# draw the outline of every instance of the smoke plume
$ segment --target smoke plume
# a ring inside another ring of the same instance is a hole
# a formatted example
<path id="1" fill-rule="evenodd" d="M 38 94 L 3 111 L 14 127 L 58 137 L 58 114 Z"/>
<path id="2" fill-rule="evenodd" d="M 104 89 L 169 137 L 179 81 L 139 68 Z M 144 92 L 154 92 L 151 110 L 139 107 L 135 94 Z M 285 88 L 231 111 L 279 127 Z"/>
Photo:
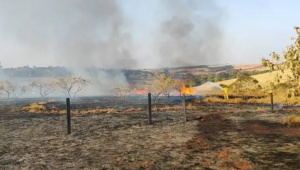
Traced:
<path id="1" fill-rule="evenodd" d="M 223 11 L 213 0 L 167 0 L 163 1 L 169 16 L 160 26 L 160 36 L 157 40 L 159 54 L 162 60 L 163 66 L 185 66 L 189 65 L 213 63 L 217 61 L 221 45 L 222 47 L 222 32 L 221 28 Z"/>
<path id="2" fill-rule="evenodd" d="M 119 6 L 115 0 L 65 0 L 61 1 L 55 0 L 32 0 L 20 1 L 13 0 L 9 1 L 1 1 L 0 10 L 6 15 L 1 17 L 4 21 L 2 29 L 10 35 L 9 39 L 17 40 L 19 48 L 21 48 L 22 55 L 39 60 L 42 58 L 52 58 L 58 61 L 59 65 L 69 66 L 73 67 L 94 65 L 100 67 L 136 67 L 136 62 L 132 57 L 131 35 L 125 31 L 131 27 L 123 15 Z"/>
<path id="3" fill-rule="evenodd" d="M 0 32 L 5 32 L 6 36 L 1 38 L 6 38 L 6 43 L 1 46 L 1 51 L 5 51 L 10 50 L 7 55 L 14 56 L 24 56 L 22 60 L 26 63 L 31 60 L 35 60 L 43 62 L 55 63 L 62 66 L 75 67 L 86 66 L 107 67 L 130 68 L 138 67 L 139 62 L 144 62 L 144 58 L 138 57 L 136 46 L 144 43 L 135 41 L 135 33 L 132 28 L 135 18 L 130 18 L 124 15 L 124 9 L 122 8 L 125 3 L 134 4 L 134 1 L 110 0 L 91 0 L 87 1 L 83 0 L 28 0 L 24 1 L 11 0 L 7 1 L 1 1 L 0 6 L 2 24 L 0 27 Z M 141 56 L 148 56 L 155 60 L 160 60 L 160 67 L 202 64 L 206 64 L 216 60 L 222 43 L 222 34 L 221 25 L 223 21 L 222 18 L 225 12 L 217 4 L 214 0 L 157 0 L 162 7 L 158 18 L 153 17 L 149 22 L 154 23 L 157 34 L 152 46 L 147 47 L 146 53 Z M 143 31 L 143 25 L 137 25 L 139 32 L 149 37 L 146 41 L 152 39 L 153 35 Z"/>
<path id="4" fill-rule="evenodd" d="M 155 35 L 144 32 L 143 26 L 135 25 L 139 28 L 138 31 L 145 35 L 147 41 L 154 41 L 147 48 L 147 53 L 140 55 L 136 46 L 143 46 L 143 42 L 137 41 L 136 35 L 132 28 L 134 24 L 134 19 L 124 14 L 124 9 L 122 4 L 127 3 L 135 4 L 135 1 L 113 0 L 25 0 L 21 1 L 17 0 L 0 1 L 0 18 L 2 25 L 0 25 L 0 33 L 4 33 L 0 38 L 6 41 L 0 41 L 0 54 L 18 58 L 25 65 L 33 65 L 29 62 L 38 61 L 44 65 L 50 63 L 71 68 L 75 73 L 83 75 L 93 79 L 94 83 L 89 93 L 107 92 L 114 85 L 127 82 L 122 72 L 112 77 L 105 72 L 100 71 L 95 78 L 90 76 L 84 71 L 85 67 L 120 68 L 137 68 L 141 62 L 146 63 L 161 63 L 150 67 L 163 67 L 204 64 L 216 61 L 219 53 L 219 49 L 222 44 L 222 31 L 220 25 L 222 21 L 222 16 L 224 12 L 219 8 L 213 0 L 157 0 L 162 7 L 158 18 L 153 17 L 148 21 L 154 24 Z M 149 56 L 147 60 L 139 56 Z M 149 60 L 159 60 L 159 62 L 152 62 Z M 135 10 L 134 5 L 130 10 Z"/>

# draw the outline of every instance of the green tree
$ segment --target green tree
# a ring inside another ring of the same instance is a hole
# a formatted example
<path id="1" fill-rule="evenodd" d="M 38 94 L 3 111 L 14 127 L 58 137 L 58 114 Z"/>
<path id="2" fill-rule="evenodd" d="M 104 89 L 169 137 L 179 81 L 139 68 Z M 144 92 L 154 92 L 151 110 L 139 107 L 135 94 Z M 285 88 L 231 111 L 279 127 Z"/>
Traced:
<path id="1" fill-rule="evenodd" d="M 292 38 L 292 40 L 294 40 L 293 44 L 287 46 L 285 51 L 283 51 L 283 60 L 278 53 L 272 52 L 270 55 L 272 59 L 271 60 L 263 58 L 262 60 L 262 64 L 270 69 L 270 71 L 281 71 L 283 74 L 286 70 L 290 70 L 292 73 L 292 77 L 289 77 L 288 83 L 292 85 L 293 88 L 289 88 L 287 92 L 288 96 L 290 97 L 295 96 L 293 97 L 299 96 L 300 78 L 300 28 L 298 27 L 294 27 L 298 36 L 297 38 Z M 280 83 L 282 76 L 278 74 L 275 78 L 274 81 L 278 83 Z"/>
<path id="2" fill-rule="evenodd" d="M 163 94 L 167 97 L 169 98 L 170 97 L 170 93 L 173 88 L 174 90 L 174 80 L 172 75 L 168 75 L 168 76 L 164 74 L 158 74 L 154 76 L 156 77 L 155 78 L 152 84 L 152 86 L 151 93 L 153 94 L 153 98 L 154 102 L 156 101 L 161 94 Z"/>
<path id="3" fill-rule="evenodd" d="M 241 96 L 245 97 L 246 95 L 247 94 L 256 92 L 260 87 L 258 83 L 260 83 L 256 79 L 249 76 L 241 76 L 233 83 L 228 87 L 233 91 L 231 92 L 233 92 Z"/>

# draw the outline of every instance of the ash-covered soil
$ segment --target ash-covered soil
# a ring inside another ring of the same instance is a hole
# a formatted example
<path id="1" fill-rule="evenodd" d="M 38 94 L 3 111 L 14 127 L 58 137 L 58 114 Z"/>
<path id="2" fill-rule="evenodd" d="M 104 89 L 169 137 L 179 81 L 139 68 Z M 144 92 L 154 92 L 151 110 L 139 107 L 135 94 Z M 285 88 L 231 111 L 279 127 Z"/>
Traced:
<path id="1" fill-rule="evenodd" d="M 175 111 L 155 112 L 153 116 L 154 125 L 148 125 L 146 110 L 111 114 L 100 114 L 78 115 L 72 116 L 72 135 L 67 135 L 66 115 L 47 115 L 11 112 L 14 105 L 6 103 L 1 105 L 0 120 L 0 133 L 1 137 L 0 148 L 0 169 L 237 169 L 241 170 L 246 169 L 300 169 L 300 128 L 288 128 L 280 122 L 290 113 L 283 111 L 269 112 L 268 108 L 246 105 L 212 104 L 198 103 L 198 111 L 188 111 L 188 122 L 184 123 L 184 115 L 182 111 Z M 124 108 L 146 107 L 144 102 L 135 102 L 120 103 L 115 107 Z M 96 106 L 101 106 L 101 100 Z M 111 100 L 109 105 L 113 105 Z"/>

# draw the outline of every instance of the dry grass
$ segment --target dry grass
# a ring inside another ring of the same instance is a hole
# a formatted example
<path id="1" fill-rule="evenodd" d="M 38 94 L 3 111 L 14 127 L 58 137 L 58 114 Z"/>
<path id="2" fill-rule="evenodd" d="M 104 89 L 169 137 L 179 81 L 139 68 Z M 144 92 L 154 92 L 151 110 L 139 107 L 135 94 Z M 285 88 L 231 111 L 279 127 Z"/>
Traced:
<path id="1" fill-rule="evenodd" d="M 47 103 L 43 102 L 39 102 L 39 103 L 34 102 L 35 103 L 31 103 L 29 106 L 21 108 L 20 111 L 26 111 L 32 113 L 40 113 L 46 111 L 46 108 L 45 104 Z"/>
<path id="2" fill-rule="evenodd" d="M 226 100 L 221 98 L 215 97 L 208 97 L 202 100 L 207 103 L 229 103 L 238 104 L 243 103 L 246 101 L 241 98 L 227 99 Z"/>
<path id="3" fill-rule="evenodd" d="M 88 110 L 73 109 L 71 110 L 71 114 L 78 115 L 94 114 L 106 113 L 108 114 L 117 113 L 121 112 L 119 110 L 111 108 L 107 108 L 103 109 L 86 109 Z M 67 111 L 65 110 L 60 110 L 57 112 L 54 111 L 50 113 L 62 114 L 66 114 Z"/>
<path id="4" fill-rule="evenodd" d="M 273 102 L 279 104 L 290 106 L 299 106 L 300 104 L 300 98 L 298 97 L 296 97 L 288 98 L 286 93 L 280 92 L 279 93 L 275 93 L 273 96 Z M 271 100 L 269 95 L 267 95 L 263 98 L 251 98 L 246 101 L 247 103 L 258 104 L 260 103 L 265 104 L 270 104 Z"/>
<path id="5" fill-rule="evenodd" d="M 252 71 L 257 70 L 255 71 L 269 70 L 269 68 L 265 67 L 261 64 L 237 64 L 239 65 L 234 65 L 234 69 L 240 69 L 244 71 Z"/>
<path id="6" fill-rule="evenodd" d="M 125 109 L 124 113 L 131 113 L 143 111 L 143 109 L 141 108 L 131 108 L 126 110 Z"/>
<path id="7" fill-rule="evenodd" d="M 46 105 L 49 103 L 45 102 L 37 102 L 39 103 L 33 102 L 35 103 L 31 103 L 29 106 L 23 107 L 20 109 L 19 110 L 23 112 L 35 113 L 50 114 L 66 114 L 68 110 L 64 109 L 59 109 L 55 106 L 49 107 Z M 113 108 L 98 108 L 96 109 L 86 109 L 88 110 L 73 109 L 71 110 L 71 114 L 89 114 L 106 113 L 110 114 L 113 113 L 118 113 L 121 111 Z"/>
<path id="8" fill-rule="evenodd" d="M 172 106 L 166 105 L 162 107 L 160 107 L 154 106 L 152 110 L 155 111 L 173 111 L 182 110 L 184 109 L 183 106 L 176 105 Z M 197 110 L 198 108 L 198 107 L 193 105 L 190 103 L 186 106 L 186 110 Z"/>
<path id="9" fill-rule="evenodd" d="M 267 109 L 262 107 L 258 107 L 254 110 L 258 112 L 263 112 L 267 111 Z"/>
<path id="10" fill-rule="evenodd" d="M 248 92 L 244 94 L 241 96 L 240 94 L 230 93 L 230 95 L 237 96 L 236 98 L 230 98 L 225 100 L 225 99 L 218 97 L 206 97 L 203 101 L 203 102 L 210 103 L 227 103 L 238 104 L 242 103 L 253 104 L 270 104 L 271 101 L 270 96 L 268 93 L 260 91 L 256 91 L 258 92 Z M 274 104 L 279 104 L 289 106 L 300 106 L 300 97 L 296 97 L 288 98 L 287 96 L 286 89 L 280 89 L 276 91 L 275 91 L 273 95 L 273 100 Z M 217 95 L 221 96 L 224 94 L 220 93 L 210 94 L 212 95 Z"/>
<path id="11" fill-rule="evenodd" d="M 56 105 L 48 106 L 49 103 L 45 102 L 34 102 L 29 105 L 16 110 L 17 111 L 33 113 L 50 114 L 66 114 L 68 110 L 64 109 L 59 109 Z M 123 110 L 119 110 L 114 108 L 94 108 L 92 109 L 71 109 L 71 114 L 80 115 L 90 114 L 109 113 L 107 114 L 116 113 L 132 113 L 144 111 L 143 110 L 142 108 L 131 108 Z M 183 110 L 183 106 L 175 105 L 173 106 L 167 105 L 163 106 L 159 106 L 161 107 L 154 106 L 152 110 L 155 111 L 174 111 Z M 186 105 L 186 109 L 189 110 L 196 110 L 199 108 L 198 107 L 190 103 Z"/>
<path id="12" fill-rule="evenodd" d="M 300 116 L 294 115 L 290 115 L 292 116 L 287 117 L 284 122 L 284 124 L 288 125 L 288 127 L 297 126 L 299 126 L 300 124 Z"/>

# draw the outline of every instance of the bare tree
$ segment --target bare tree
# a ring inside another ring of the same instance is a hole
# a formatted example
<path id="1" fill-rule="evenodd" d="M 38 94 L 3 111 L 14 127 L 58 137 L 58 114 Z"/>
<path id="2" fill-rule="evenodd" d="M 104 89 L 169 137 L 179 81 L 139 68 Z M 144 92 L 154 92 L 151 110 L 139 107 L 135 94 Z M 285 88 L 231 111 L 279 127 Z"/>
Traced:
<path id="1" fill-rule="evenodd" d="M 11 96 L 17 87 L 11 82 L 6 80 L 2 80 L 1 82 L 0 80 L 0 90 L 6 93 L 7 95 L 7 99 L 10 99 Z"/>
<path id="2" fill-rule="evenodd" d="M 174 89 L 178 92 L 181 97 L 182 94 L 182 88 L 184 84 L 185 83 L 181 80 L 177 80 L 179 79 L 175 80 L 174 79 L 174 84 L 173 85 Z"/>
<path id="3" fill-rule="evenodd" d="M 16 99 L 23 95 L 25 93 L 29 90 L 29 86 L 20 86 L 11 82 L 6 80 L 2 80 L 1 82 L 0 80 L 0 90 L 6 93 L 7 95 L 7 99 L 10 99 L 12 97 Z"/>
<path id="4" fill-rule="evenodd" d="M 127 95 L 131 92 L 131 90 L 128 84 L 123 84 L 121 85 L 120 85 L 113 89 L 112 92 L 117 96 L 121 97 L 125 100 Z"/>
<path id="5" fill-rule="evenodd" d="M 86 87 L 91 84 L 91 81 L 80 76 L 65 76 L 67 77 L 62 77 L 56 78 L 55 83 L 55 85 L 62 89 L 64 91 L 65 95 L 69 97 L 72 100 L 74 100 L 77 93 L 84 89 Z"/>
<path id="6" fill-rule="evenodd" d="M 16 86 L 15 90 L 13 92 L 14 99 L 16 99 L 23 95 L 24 94 L 28 91 L 30 90 L 30 86 L 28 85 L 25 85 L 21 86 Z"/>
<path id="7" fill-rule="evenodd" d="M 53 82 L 47 82 L 39 81 L 35 81 L 31 83 L 30 86 L 31 87 L 37 90 L 38 90 L 39 93 L 42 98 L 44 98 L 55 91 L 55 83 Z"/>

